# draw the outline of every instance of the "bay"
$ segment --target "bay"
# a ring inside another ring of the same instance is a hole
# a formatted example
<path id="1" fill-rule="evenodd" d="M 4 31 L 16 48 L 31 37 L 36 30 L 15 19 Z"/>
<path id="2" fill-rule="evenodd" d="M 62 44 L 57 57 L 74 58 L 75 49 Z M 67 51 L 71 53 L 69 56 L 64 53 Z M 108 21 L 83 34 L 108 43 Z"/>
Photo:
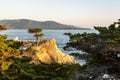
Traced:
<path id="1" fill-rule="evenodd" d="M 83 32 L 92 33 L 99 33 L 95 30 L 43 30 L 42 32 L 44 35 L 43 39 L 51 39 L 55 38 L 59 49 L 63 51 L 63 52 L 68 54 L 72 53 L 76 53 L 76 52 L 81 54 L 84 53 L 80 50 L 76 50 L 68 51 L 63 50 L 63 48 L 69 40 L 69 37 L 63 34 L 66 33 L 73 33 L 71 34 L 80 33 L 85 33 Z M 35 39 L 33 34 L 29 34 L 28 31 L 29 30 L 7 30 L 0 32 L 0 33 L 4 35 L 8 35 L 8 38 L 6 39 L 14 39 L 16 37 L 20 38 L 18 39 L 21 40 L 29 40 L 27 41 L 32 40 L 37 40 Z M 85 61 L 83 60 L 77 60 L 81 65 L 85 64 Z"/>

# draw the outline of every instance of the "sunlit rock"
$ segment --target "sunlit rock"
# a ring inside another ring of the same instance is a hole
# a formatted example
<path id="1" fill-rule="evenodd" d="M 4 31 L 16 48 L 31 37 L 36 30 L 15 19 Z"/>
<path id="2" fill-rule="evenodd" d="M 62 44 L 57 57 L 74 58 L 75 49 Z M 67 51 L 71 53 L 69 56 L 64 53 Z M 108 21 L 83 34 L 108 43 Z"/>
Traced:
<path id="1" fill-rule="evenodd" d="M 57 63 L 72 64 L 76 64 L 76 62 L 73 57 L 69 55 L 64 53 L 60 50 L 58 48 L 56 44 L 56 40 L 54 39 L 50 40 L 49 40 L 44 43 L 43 43 L 39 46 L 35 46 L 31 47 L 31 54 L 34 54 L 32 55 L 33 61 L 30 63 L 37 63 L 41 62 L 48 63 L 56 62 Z"/>

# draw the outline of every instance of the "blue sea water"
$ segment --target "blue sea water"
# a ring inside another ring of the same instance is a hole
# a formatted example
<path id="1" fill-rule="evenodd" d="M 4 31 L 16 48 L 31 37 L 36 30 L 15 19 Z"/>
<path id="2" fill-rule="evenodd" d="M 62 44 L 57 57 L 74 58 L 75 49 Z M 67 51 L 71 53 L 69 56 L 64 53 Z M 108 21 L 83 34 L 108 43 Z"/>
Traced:
<path id="1" fill-rule="evenodd" d="M 74 52 L 78 52 L 78 53 L 82 54 L 83 52 L 79 50 L 67 51 L 63 50 L 63 48 L 69 40 L 69 37 L 64 35 L 64 33 L 67 33 L 68 32 L 73 34 L 78 33 L 85 33 L 83 32 L 92 33 L 99 33 L 95 30 L 43 30 L 43 32 L 42 32 L 44 35 L 43 39 L 50 39 L 55 38 L 59 49 L 63 51 L 65 53 L 69 54 Z M 34 36 L 32 35 L 34 34 L 29 34 L 27 30 L 7 30 L 0 32 L 2 34 L 8 35 L 8 38 L 6 39 L 14 39 L 15 37 L 19 37 L 19 40 L 35 40 Z M 86 62 L 84 60 L 76 60 L 82 65 Z"/>

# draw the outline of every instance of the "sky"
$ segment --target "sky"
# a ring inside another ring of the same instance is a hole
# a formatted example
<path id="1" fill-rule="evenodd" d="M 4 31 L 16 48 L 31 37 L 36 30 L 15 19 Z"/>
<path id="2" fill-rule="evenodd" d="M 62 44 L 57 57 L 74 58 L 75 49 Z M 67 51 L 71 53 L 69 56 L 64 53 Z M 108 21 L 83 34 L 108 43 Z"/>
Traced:
<path id="1" fill-rule="evenodd" d="M 63 24 L 73 25 L 81 27 L 93 28 L 93 26 L 107 26 L 116 21 L 120 18 L 120 0 L 0 0 L 0 20 L 5 19 L 29 19 L 41 21 L 45 21 L 49 20 L 56 21 Z"/>

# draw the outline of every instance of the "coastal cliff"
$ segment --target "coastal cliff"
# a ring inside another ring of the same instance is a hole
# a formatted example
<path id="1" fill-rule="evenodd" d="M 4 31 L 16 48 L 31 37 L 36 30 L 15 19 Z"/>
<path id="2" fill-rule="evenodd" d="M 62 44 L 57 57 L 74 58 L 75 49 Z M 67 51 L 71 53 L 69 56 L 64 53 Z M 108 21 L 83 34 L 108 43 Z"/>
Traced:
<path id="1" fill-rule="evenodd" d="M 40 45 L 41 46 L 34 46 L 29 49 L 29 52 L 26 52 L 28 56 L 29 53 L 30 58 L 31 56 L 33 60 L 29 63 L 33 63 L 37 64 L 41 62 L 48 63 L 56 62 L 56 63 L 71 64 L 76 64 L 77 63 L 72 56 L 69 55 L 64 53 L 60 50 L 58 48 L 56 44 L 56 40 L 55 39 L 49 40 L 48 40 Z"/>

